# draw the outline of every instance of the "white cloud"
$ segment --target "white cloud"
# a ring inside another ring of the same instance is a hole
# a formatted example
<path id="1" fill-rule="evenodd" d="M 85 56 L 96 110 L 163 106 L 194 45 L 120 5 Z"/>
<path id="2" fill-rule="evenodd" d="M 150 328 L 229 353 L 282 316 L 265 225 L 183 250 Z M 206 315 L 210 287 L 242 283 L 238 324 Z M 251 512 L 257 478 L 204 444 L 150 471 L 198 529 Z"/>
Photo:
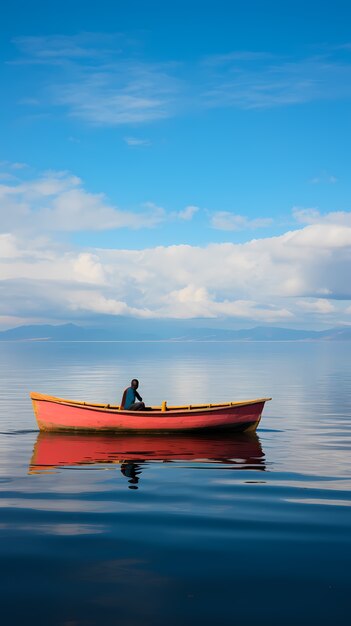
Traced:
<path id="1" fill-rule="evenodd" d="M 163 63 L 139 61 L 131 51 L 133 43 L 121 34 L 88 33 L 69 35 L 19 37 L 12 40 L 23 55 L 12 64 L 37 64 L 50 66 L 50 83 L 39 88 L 40 96 L 28 94 L 21 100 L 23 104 L 34 100 L 42 102 L 42 106 L 49 105 L 64 107 L 70 116 L 78 117 L 93 125 L 110 126 L 141 123 L 169 117 L 172 112 L 174 99 L 180 88 L 180 81 L 174 75 L 174 63 Z"/>
<path id="2" fill-rule="evenodd" d="M 81 179 L 66 172 L 48 172 L 34 179 L 25 181 L 17 181 L 11 184 L 0 184 L 0 209 L 1 225 L 3 230 L 19 232 L 44 232 L 61 231 L 102 230 L 122 228 L 130 228 L 134 229 L 155 227 L 165 219 L 166 213 L 163 209 L 151 203 L 146 203 L 142 209 L 135 212 L 122 210 L 109 204 L 104 194 L 91 194 L 83 188 Z"/>
<path id="3" fill-rule="evenodd" d="M 67 303 L 70 310 L 75 311 L 79 311 L 99 314 L 119 316 L 118 315 L 138 317 L 141 318 L 150 318 L 155 317 L 153 313 L 147 309 L 139 307 L 131 307 L 124 301 L 112 297 L 108 297 L 100 293 L 95 293 L 92 297 L 92 293 L 80 289 L 71 293 Z"/>
<path id="4" fill-rule="evenodd" d="M 76 81 L 62 86 L 52 94 L 54 103 L 67 107 L 70 111 L 70 115 L 81 118 L 94 125 L 113 125 L 135 124 L 169 117 L 169 96 L 166 95 L 169 90 L 166 86 L 162 88 L 162 83 L 152 71 L 139 69 L 138 75 L 133 78 L 133 70 L 124 67 L 126 78 L 121 81 L 118 69 L 109 75 L 96 74 L 82 81 L 77 85 Z M 150 77 L 142 77 L 143 71 Z"/>
<path id="5" fill-rule="evenodd" d="M 336 311 L 335 305 L 326 299 L 319 299 L 311 300 L 307 299 L 304 301 L 298 302 L 297 305 L 303 310 L 310 313 L 315 313 L 323 315 L 327 315 Z"/>
<path id="6" fill-rule="evenodd" d="M 315 208 L 311 208 L 293 207 L 292 211 L 294 219 L 301 224 L 310 224 L 317 223 L 321 221 L 321 215 L 319 211 Z"/>
<path id="7" fill-rule="evenodd" d="M 64 35 L 20 37 L 13 40 L 21 55 L 11 65 L 26 64 L 46 65 L 50 71 L 49 79 L 41 84 L 32 84 L 30 93 L 23 94 L 19 101 L 24 105 L 56 106 L 63 107 L 69 116 L 77 117 L 92 125 L 113 126 L 145 123 L 166 118 L 205 107 L 219 108 L 228 107 L 247 109 L 257 109 L 296 105 L 313 101 L 346 98 L 351 97 L 351 64 L 344 60 L 340 62 L 335 49 L 323 47 L 323 54 L 303 57 L 281 57 L 265 51 L 234 50 L 226 54 L 217 54 L 184 64 L 171 61 L 141 61 L 135 53 L 135 43 L 119 34 L 82 33 L 68 36 Z M 336 182 L 335 175 L 322 175 L 313 178 L 312 182 Z"/>
<path id="8" fill-rule="evenodd" d="M 16 162 L 11 164 L 11 168 L 16 170 L 20 170 L 25 169 L 29 167 L 28 164 L 21 162 Z"/>
<path id="9" fill-rule="evenodd" d="M 164 219 L 164 212 L 157 207 L 148 205 L 146 211 L 138 212 L 123 211 L 107 204 L 103 194 L 92 194 L 80 189 L 73 189 L 64 192 L 55 198 L 50 209 L 42 211 L 42 218 L 47 227 L 53 230 L 103 230 L 121 228 L 130 228 L 134 229 L 154 227 Z"/>
<path id="10" fill-rule="evenodd" d="M 191 219 L 198 208 L 190 205 L 181 212 L 174 214 L 151 202 L 144 203 L 138 212 L 123 211 L 109 204 L 104 196 L 87 192 L 78 178 L 66 172 L 48 172 L 36 178 L 0 185 L 0 290 L 0 315 L 18 318 L 67 318 L 86 314 L 127 315 L 142 317 L 232 317 L 244 321 L 260 321 L 270 323 L 320 319 L 337 320 L 342 315 L 347 318 L 351 289 L 349 278 L 351 263 L 351 214 L 346 212 L 332 212 L 322 215 L 315 209 L 295 209 L 296 229 L 277 237 L 258 238 L 241 244 L 222 243 L 199 246 L 182 245 L 135 250 L 80 249 L 50 240 L 56 232 L 128 227 L 133 228 L 154 226 L 167 219 Z M 229 222 L 230 228 L 258 227 L 257 221 L 229 214 L 234 222 Z"/>
<path id="11" fill-rule="evenodd" d="M 109 56 L 113 52 L 118 54 L 123 37 L 117 33 L 113 34 L 86 32 L 73 35 L 22 36 L 14 38 L 13 41 L 24 56 L 16 62 L 21 63 L 37 63 L 54 64 L 65 61 Z"/>
<path id="12" fill-rule="evenodd" d="M 127 145 L 133 147 L 146 146 L 150 146 L 151 142 L 147 139 L 138 138 L 134 137 L 125 137 L 124 140 Z"/>
<path id="13" fill-rule="evenodd" d="M 85 282 L 102 285 L 106 282 L 106 278 L 104 270 L 98 256 L 87 252 L 85 252 L 78 255 L 78 257 L 72 262 L 73 275 L 77 280 L 79 282 Z"/>
<path id="14" fill-rule="evenodd" d="M 335 184 L 338 180 L 335 176 L 326 174 L 327 173 L 324 173 L 320 175 L 312 178 L 309 182 L 312 184 L 319 184 L 324 183 L 331 184 Z"/>
<path id="15" fill-rule="evenodd" d="M 324 249 L 341 248 L 346 248 L 351 246 L 351 226 L 348 226 L 336 223 L 322 223 L 324 222 L 307 225 L 304 229 L 287 233 L 284 236 L 285 240 L 290 242 L 299 247 L 305 247 L 309 249 L 318 248 Z"/>
<path id="16" fill-rule="evenodd" d="M 246 229 L 251 229 L 264 228 L 270 226 L 273 221 L 271 218 L 256 218 L 252 219 L 226 211 L 218 211 L 213 214 L 211 218 L 211 223 L 212 227 L 219 230 L 234 231 L 238 231 Z"/>
<path id="17" fill-rule="evenodd" d="M 341 62 L 333 55 L 334 51 L 325 49 L 323 55 L 301 58 L 283 58 L 278 56 L 236 51 L 225 55 L 216 55 L 206 58 L 205 66 L 211 70 L 208 80 L 207 88 L 202 95 L 202 102 L 211 107 L 235 107 L 245 109 L 258 109 L 300 104 L 318 100 L 326 100 L 347 97 L 351 97 L 351 63 Z"/>
<path id="18" fill-rule="evenodd" d="M 199 207 L 192 205 L 188 205 L 182 210 L 177 213 L 176 214 L 177 217 L 182 220 L 188 221 L 192 220 L 193 216 L 200 210 Z"/>
<path id="19" fill-rule="evenodd" d="M 17 241 L 13 235 L 9 233 L 0 234 L 0 258 L 4 259 L 7 258 L 11 259 L 19 255 L 19 251 L 17 245 Z"/>
<path id="20" fill-rule="evenodd" d="M 24 170 L 30 167 L 29 166 L 28 164 L 23 162 L 12 162 L 4 160 L 5 161 L 0 161 L 0 167 L 2 167 L 6 169 L 15 170 Z M 9 177 L 13 177 L 13 174 L 9 174 L 8 173 Z"/>
<path id="21" fill-rule="evenodd" d="M 328 224 L 346 226 L 351 226 L 351 211 L 335 211 L 323 214 L 321 214 L 319 210 L 315 208 L 310 208 L 294 207 L 292 211 L 294 219 L 301 224 Z"/>
<path id="22" fill-rule="evenodd" d="M 275 322 L 280 320 L 292 318 L 293 314 L 286 309 L 272 306 L 267 308 L 254 301 L 244 300 L 217 300 L 209 294 L 206 288 L 190 284 L 180 289 L 170 292 L 165 299 L 165 308 L 161 307 L 158 311 L 159 316 L 169 316 L 170 307 L 174 316 L 181 319 L 188 318 L 202 317 L 211 318 L 222 317 L 247 318 L 251 320 Z"/>
<path id="23" fill-rule="evenodd" d="M 0 315 L 43 315 L 43 310 L 52 312 L 56 318 L 60 315 L 95 313 L 111 315 L 131 315 L 141 317 L 176 317 L 180 318 L 203 317 L 233 317 L 243 321 L 258 321 L 270 323 L 298 321 L 328 316 L 328 320 L 337 320 L 341 313 L 347 315 L 347 299 L 351 299 L 351 290 L 347 279 L 351 260 L 351 241 L 343 235 L 337 245 L 319 225 L 311 225 L 278 237 L 253 240 L 244 244 L 211 244 L 202 248 L 185 245 L 153 248 L 142 250 L 105 250 L 79 251 L 56 249 L 40 244 L 22 249 L 22 241 L 11 234 L 1 240 L 1 248 L 6 259 L 0 263 L 0 274 L 6 297 L 1 300 Z M 28 300 L 25 296 L 27 291 L 34 296 Z"/>

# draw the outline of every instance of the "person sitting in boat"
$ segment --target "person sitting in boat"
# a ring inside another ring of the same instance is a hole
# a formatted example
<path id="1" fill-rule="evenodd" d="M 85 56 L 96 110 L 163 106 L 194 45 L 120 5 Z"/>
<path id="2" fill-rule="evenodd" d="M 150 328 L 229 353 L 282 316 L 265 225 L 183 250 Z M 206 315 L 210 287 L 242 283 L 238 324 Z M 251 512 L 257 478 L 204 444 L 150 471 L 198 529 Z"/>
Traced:
<path id="1" fill-rule="evenodd" d="M 139 386 L 139 382 L 136 378 L 131 381 L 131 386 L 125 389 L 124 391 L 120 408 L 126 410 L 130 410 L 134 411 L 141 410 L 145 410 L 145 405 L 141 397 L 137 391 Z"/>

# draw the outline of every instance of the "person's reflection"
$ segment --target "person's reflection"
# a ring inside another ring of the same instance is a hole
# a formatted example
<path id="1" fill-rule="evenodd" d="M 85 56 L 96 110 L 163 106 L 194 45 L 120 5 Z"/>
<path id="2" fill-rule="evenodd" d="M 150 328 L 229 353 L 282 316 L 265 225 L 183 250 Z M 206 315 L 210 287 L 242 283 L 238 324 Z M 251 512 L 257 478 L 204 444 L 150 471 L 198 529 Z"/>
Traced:
<path id="1" fill-rule="evenodd" d="M 128 480 L 129 485 L 128 486 L 129 489 L 138 489 L 139 476 L 142 472 L 141 465 L 138 463 L 144 463 L 144 459 L 137 462 L 129 460 L 125 460 L 127 461 L 123 461 L 120 468 L 121 472 Z"/>

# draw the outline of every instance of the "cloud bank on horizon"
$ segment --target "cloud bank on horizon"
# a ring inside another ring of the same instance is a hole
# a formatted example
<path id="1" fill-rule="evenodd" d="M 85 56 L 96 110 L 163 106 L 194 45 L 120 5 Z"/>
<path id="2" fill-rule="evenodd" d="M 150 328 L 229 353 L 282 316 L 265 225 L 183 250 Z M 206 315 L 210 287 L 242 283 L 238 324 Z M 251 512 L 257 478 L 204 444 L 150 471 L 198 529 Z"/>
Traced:
<path id="1" fill-rule="evenodd" d="M 138 250 L 116 248 L 80 247 L 60 238 L 60 234 L 74 231 L 161 228 L 164 222 L 191 221 L 201 209 L 190 205 L 177 213 L 146 203 L 138 213 L 111 206 L 103 195 L 87 192 L 79 178 L 66 172 L 48 172 L 35 178 L 8 182 L 0 184 L 0 214 L 3 231 L 0 235 L 0 263 L 1 283 L 0 316 L 5 324 L 20 320 L 66 319 L 83 317 L 129 315 L 141 318 L 233 318 L 243 322 L 286 323 L 316 322 L 330 324 L 351 322 L 351 287 L 347 280 L 351 259 L 351 212 L 331 212 L 322 216 L 316 209 L 294 208 L 291 218 L 295 227 L 280 235 L 257 238 L 241 243 L 209 243 L 203 246 L 183 245 L 157 246 Z M 213 225 L 214 217 L 208 216 L 209 226 Z M 236 216 L 240 228 L 244 218 Z"/>
<path id="2" fill-rule="evenodd" d="M 3 26 L 6 40 L 0 74 L 4 89 L 0 127 L 2 142 L 0 169 L 0 328 L 28 322 L 83 320 L 124 315 L 142 318 L 222 318 L 243 325 L 260 323 L 320 327 L 351 323 L 351 288 L 348 280 L 351 264 L 351 183 L 349 172 L 351 73 L 351 44 L 347 38 L 348 8 L 336 27 L 329 13 L 304 11 L 304 21 L 298 21 L 300 8 L 295 8 L 299 34 L 276 10 L 276 3 L 266 3 L 266 26 L 274 24 L 272 30 L 256 29 L 263 17 L 240 2 L 225 15 L 209 3 L 195 32 L 170 21 L 160 4 L 148 16 L 141 5 L 137 18 L 129 7 L 113 7 L 121 32 L 112 33 L 104 11 L 81 15 L 82 27 L 65 29 L 65 9 L 73 21 L 75 11 L 63 0 L 61 22 L 53 20 L 43 2 L 36 1 L 41 10 L 36 31 L 17 23 L 14 5 L 11 27 Z M 198 15 L 191 3 L 186 13 L 190 22 Z M 14 146 L 14 134 L 22 140 Z"/>

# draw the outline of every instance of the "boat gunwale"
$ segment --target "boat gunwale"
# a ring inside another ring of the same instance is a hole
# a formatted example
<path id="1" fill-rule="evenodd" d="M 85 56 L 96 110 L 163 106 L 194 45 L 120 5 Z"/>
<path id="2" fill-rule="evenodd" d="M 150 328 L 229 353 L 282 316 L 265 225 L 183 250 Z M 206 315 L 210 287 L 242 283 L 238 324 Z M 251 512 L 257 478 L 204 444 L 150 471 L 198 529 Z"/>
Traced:
<path id="1" fill-rule="evenodd" d="M 152 411 L 133 411 L 121 408 L 117 405 L 102 404 L 90 403 L 82 401 L 71 400 L 43 394 L 36 392 L 30 392 L 31 401 L 45 401 L 72 407 L 73 408 L 84 408 L 95 411 L 116 414 L 124 413 L 128 415 L 139 415 L 144 414 L 162 416 L 187 412 L 195 413 L 202 412 L 217 412 L 230 408 L 234 408 L 262 403 L 272 400 L 270 397 L 248 400 L 224 403 L 210 404 L 203 404 L 167 406 L 166 411 L 162 410 L 161 406 L 151 407 Z"/>

